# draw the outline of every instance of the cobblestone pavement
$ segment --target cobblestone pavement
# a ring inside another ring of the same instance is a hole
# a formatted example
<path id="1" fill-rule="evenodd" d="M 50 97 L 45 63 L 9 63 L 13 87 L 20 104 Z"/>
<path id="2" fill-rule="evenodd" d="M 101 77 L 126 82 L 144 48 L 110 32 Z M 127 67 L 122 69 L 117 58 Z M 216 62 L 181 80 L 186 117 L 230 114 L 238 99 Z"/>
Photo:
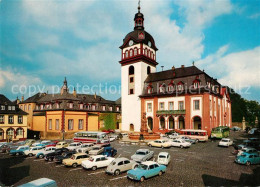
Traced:
<path id="1" fill-rule="evenodd" d="M 155 153 L 155 157 L 162 151 L 170 152 L 172 160 L 167 169 L 166 173 L 161 176 L 157 176 L 146 180 L 142 183 L 129 180 L 126 177 L 126 173 L 123 173 L 119 176 L 108 175 L 104 173 L 105 169 L 98 169 L 97 171 L 85 170 L 81 167 L 75 168 L 67 168 L 61 165 L 46 161 L 29 157 L 17 156 L 10 156 L 6 154 L 0 154 L 0 185 L 2 183 L 6 185 L 18 185 L 43 177 L 51 178 L 57 182 L 58 186 L 141 186 L 198 186 L 243 185 L 260 185 L 260 169 L 259 165 L 245 166 L 234 163 L 235 156 L 231 154 L 233 147 L 226 148 L 218 147 L 218 141 L 211 141 L 204 143 L 198 143 L 187 149 L 174 148 L 174 147 L 167 149 L 155 148 L 151 148 Z M 138 148 L 148 148 L 147 146 L 129 145 L 123 145 L 116 142 L 111 143 L 118 151 L 118 156 L 130 158 L 130 157 Z M 240 132 L 231 132 L 231 138 L 238 142 L 245 138 L 247 138 L 245 134 Z"/>

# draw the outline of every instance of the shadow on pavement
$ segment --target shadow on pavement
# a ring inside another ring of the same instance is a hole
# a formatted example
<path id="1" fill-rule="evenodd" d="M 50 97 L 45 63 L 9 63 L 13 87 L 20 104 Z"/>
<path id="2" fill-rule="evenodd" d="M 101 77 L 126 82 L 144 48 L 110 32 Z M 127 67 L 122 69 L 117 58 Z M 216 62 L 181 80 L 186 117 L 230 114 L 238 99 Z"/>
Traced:
<path id="1" fill-rule="evenodd" d="M 260 167 L 257 167 L 257 168 L 253 170 L 253 174 L 241 174 L 239 181 L 236 181 L 227 179 L 214 176 L 203 174 L 202 177 L 203 181 L 205 186 L 259 186 L 260 184 Z"/>
<path id="2" fill-rule="evenodd" d="M 25 160 L 25 157 L 19 156 L 21 157 L 17 157 L 1 158 L 0 161 L 0 184 L 4 184 L 4 185 L 8 186 L 12 185 L 16 183 L 22 179 L 28 176 L 29 176 L 30 165 L 24 166 L 12 167 L 14 166 L 21 163 Z"/>

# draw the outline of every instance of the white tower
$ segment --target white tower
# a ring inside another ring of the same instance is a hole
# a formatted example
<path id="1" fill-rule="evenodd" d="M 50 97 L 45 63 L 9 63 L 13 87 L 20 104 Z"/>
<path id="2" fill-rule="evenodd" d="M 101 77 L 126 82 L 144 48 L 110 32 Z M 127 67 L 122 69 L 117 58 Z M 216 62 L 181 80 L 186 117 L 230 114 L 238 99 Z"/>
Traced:
<path id="1" fill-rule="evenodd" d="M 123 41 L 123 45 L 119 47 L 122 51 L 120 65 L 121 63 L 121 91 L 122 119 L 122 131 L 134 131 L 139 132 L 141 125 L 141 99 L 138 97 L 142 94 L 144 86 L 144 82 L 148 74 L 156 72 L 156 65 L 158 64 L 156 61 L 156 52 L 158 49 L 156 48 L 154 40 L 152 36 L 144 30 L 144 17 L 142 13 L 140 13 L 140 6 L 138 6 L 138 13 L 136 13 L 134 18 L 135 24 L 134 31 L 127 34 Z"/>

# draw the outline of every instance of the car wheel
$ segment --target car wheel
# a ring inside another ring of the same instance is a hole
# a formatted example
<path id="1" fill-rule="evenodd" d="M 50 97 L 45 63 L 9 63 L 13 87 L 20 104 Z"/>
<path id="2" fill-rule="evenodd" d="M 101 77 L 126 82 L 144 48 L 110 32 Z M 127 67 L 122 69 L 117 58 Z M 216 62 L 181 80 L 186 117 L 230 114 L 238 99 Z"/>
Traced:
<path id="1" fill-rule="evenodd" d="M 146 179 L 143 177 L 141 177 L 140 180 L 142 182 Z"/>
<path id="2" fill-rule="evenodd" d="M 183 145 L 181 145 L 180 148 L 183 148 Z"/>
<path id="3" fill-rule="evenodd" d="M 162 171 L 161 170 L 158 174 L 160 177 L 162 175 Z"/>
<path id="4" fill-rule="evenodd" d="M 19 156 L 19 153 L 16 153 L 16 156 Z"/>
<path id="5" fill-rule="evenodd" d="M 51 158 L 47 159 L 51 162 L 53 161 L 53 158 Z"/>
<path id="6" fill-rule="evenodd" d="M 248 160 L 246 163 L 247 166 L 250 166 L 251 164 Z"/>
<path id="7" fill-rule="evenodd" d="M 147 146 L 152 147 L 152 145 L 150 144 Z"/>
<path id="8" fill-rule="evenodd" d="M 198 143 L 199 141 L 197 138 L 195 142 Z"/>
<path id="9" fill-rule="evenodd" d="M 120 174 L 120 170 L 116 169 L 118 170 L 115 170 L 114 175 L 119 175 Z"/>
<path id="10" fill-rule="evenodd" d="M 41 154 L 42 155 L 39 155 L 40 160 L 41 159 L 45 156 Z"/>
<path id="11" fill-rule="evenodd" d="M 162 149 L 165 149 L 163 148 L 165 147 L 161 146 Z"/>
<path id="12" fill-rule="evenodd" d="M 27 156 L 32 157 L 33 156 L 32 153 L 28 153 L 30 154 Z"/>
<path id="13" fill-rule="evenodd" d="M 72 166 L 72 167 L 76 168 L 77 167 L 77 163 L 73 163 Z"/>
<path id="14" fill-rule="evenodd" d="M 93 171 L 97 170 L 97 168 L 98 167 L 94 166 L 92 168 Z"/>

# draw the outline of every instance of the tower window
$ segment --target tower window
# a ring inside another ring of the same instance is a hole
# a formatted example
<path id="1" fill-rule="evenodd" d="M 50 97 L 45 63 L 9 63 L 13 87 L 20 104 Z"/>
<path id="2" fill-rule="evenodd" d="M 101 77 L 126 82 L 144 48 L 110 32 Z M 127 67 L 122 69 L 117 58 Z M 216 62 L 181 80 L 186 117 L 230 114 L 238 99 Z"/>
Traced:
<path id="1" fill-rule="evenodd" d="M 130 50 L 130 55 L 128 56 L 132 57 L 133 55 L 133 50 Z"/>
<path id="2" fill-rule="evenodd" d="M 138 55 L 137 54 L 137 48 L 135 48 L 134 51 L 134 56 Z"/>
<path id="3" fill-rule="evenodd" d="M 147 68 L 147 74 L 150 74 L 151 73 L 151 69 L 149 65 Z"/>
<path id="4" fill-rule="evenodd" d="M 134 77 L 130 77 L 130 83 L 133 83 L 134 81 Z"/>
<path id="5" fill-rule="evenodd" d="M 144 49 L 144 55 L 147 56 L 147 49 Z"/>
<path id="6" fill-rule="evenodd" d="M 128 58 L 128 50 L 126 50 L 125 53 L 125 58 Z"/>
<path id="7" fill-rule="evenodd" d="M 130 93 L 128 94 L 134 94 L 134 90 L 132 89 L 130 89 Z"/>
<path id="8" fill-rule="evenodd" d="M 129 75 L 134 75 L 134 66 L 130 66 L 129 69 Z"/>

